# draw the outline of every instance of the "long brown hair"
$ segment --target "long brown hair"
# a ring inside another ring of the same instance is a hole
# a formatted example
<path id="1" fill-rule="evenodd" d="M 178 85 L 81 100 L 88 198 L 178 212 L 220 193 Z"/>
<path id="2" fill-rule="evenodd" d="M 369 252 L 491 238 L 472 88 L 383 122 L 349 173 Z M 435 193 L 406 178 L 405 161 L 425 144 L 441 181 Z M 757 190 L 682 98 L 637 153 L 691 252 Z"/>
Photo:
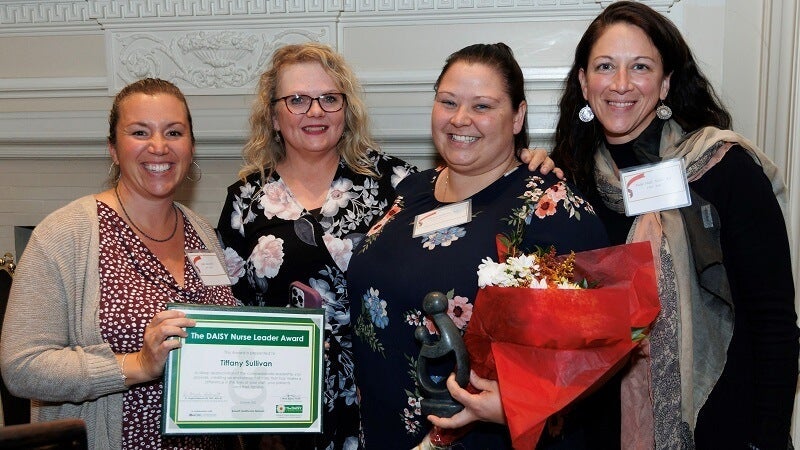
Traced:
<path id="1" fill-rule="evenodd" d="M 710 83 L 700 70 L 689 47 L 676 27 L 670 20 L 644 4 L 630 1 L 618 1 L 610 5 L 590 24 L 576 47 L 574 61 L 565 83 L 565 88 L 559 103 L 559 117 L 555 137 L 555 147 L 551 155 L 558 165 L 565 169 L 582 190 L 587 191 L 594 188 L 593 174 L 595 150 L 604 138 L 603 127 L 596 119 L 586 123 L 579 120 L 578 112 L 586 103 L 583 97 L 579 77 L 580 69 L 587 70 L 589 56 L 594 45 L 609 26 L 622 22 L 638 27 L 650 38 L 661 56 L 665 74 L 670 74 L 670 88 L 664 103 L 672 109 L 674 119 L 685 131 L 690 132 L 705 126 L 713 126 L 723 129 L 730 129 L 731 117 L 719 99 Z"/>

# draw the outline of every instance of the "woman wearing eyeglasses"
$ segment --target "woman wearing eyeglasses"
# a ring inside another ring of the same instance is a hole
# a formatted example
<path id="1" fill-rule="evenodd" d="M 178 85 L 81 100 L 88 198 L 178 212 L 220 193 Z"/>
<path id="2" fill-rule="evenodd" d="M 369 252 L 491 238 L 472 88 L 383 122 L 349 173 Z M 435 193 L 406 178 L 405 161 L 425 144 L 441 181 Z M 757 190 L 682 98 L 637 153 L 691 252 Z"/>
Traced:
<path id="1" fill-rule="evenodd" d="M 354 449 L 359 447 L 359 420 L 351 350 L 351 329 L 348 299 L 346 295 L 345 274 L 352 252 L 373 223 L 380 219 L 396 197 L 395 186 L 415 168 L 402 161 L 381 152 L 370 134 L 366 108 L 358 81 L 343 57 L 325 45 L 316 42 L 285 46 L 275 51 L 270 65 L 260 79 L 255 103 L 250 119 L 251 133 L 243 152 L 245 164 L 239 174 L 240 180 L 231 186 L 218 224 L 236 297 L 247 305 L 282 306 L 304 306 L 312 295 L 326 310 L 326 352 L 325 361 L 323 434 L 312 436 L 288 435 L 260 439 L 262 448 L 309 449 Z M 554 167 L 544 151 L 531 152 L 530 167 L 537 167 L 544 160 L 542 170 L 546 172 Z M 301 281 L 311 290 L 293 292 L 290 283 Z"/>
<path id="2" fill-rule="evenodd" d="M 367 109 L 361 98 L 357 79 L 342 57 L 324 44 L 306 43 L 285 46 L 275 51 L 270 65 L 261 77 L 250 121 L 251 133 L 243 151 L 245 164 L 239 174 L 240 180 L 229 187 L 226 201 L 218 224 L 236 297 L 247 305 L 266 306 L 304 306 L 302 292 L 291 293 L 290 283 L 299 280 L 313 289 L 326 309 L 326 357 L 325 361 L 323 435 L 291 435 L 259 437 L 261 448 L 314 449 L 354 449 L 358 447 L 359 420 L 350 344 L 349 305 L 345 298 L 344 275 L 352 250 L 375 219 L 380 218 L 395 196 L 393 187 L 414 168 L 402 161 L 379 152 L 368 128 Z"/>

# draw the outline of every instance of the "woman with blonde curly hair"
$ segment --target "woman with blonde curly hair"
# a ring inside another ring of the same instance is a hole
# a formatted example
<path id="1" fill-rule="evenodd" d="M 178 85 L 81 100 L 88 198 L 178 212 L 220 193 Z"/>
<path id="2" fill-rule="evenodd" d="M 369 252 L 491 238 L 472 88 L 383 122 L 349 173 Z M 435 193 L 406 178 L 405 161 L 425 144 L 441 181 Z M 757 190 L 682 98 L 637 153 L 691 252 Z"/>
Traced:
<path id="1" fill-rule="evenodd" d="M 348 449 L 358 447 L 359 422 L 350 345 L 349 303 L 345 295 L 344 275 L 353 249 L 360 241 L 373 221 L 380 218 L 395 196 L 394 186 L 414 169 L 403 161 L 380 152 L 370 133 L 366 106 L 361 98 L 361 88 L 353 72 L 342 56 L 324 44 L 311 42 L 284 46 L 276 50 L 269 66 L 260 79 L 250 120 L 251 134 L 243 150 L 245 163 L 239 174 L 240 180 L 230 186 L 218 227 L 224 245 L 235 296 L 248 305 L 279 306 L 302 306 L 309 301 L 299 289 L 292 293 L 291 282 L 299 281 L 312 288 L 314 297 L 321 297 L 326 313 L 326 347 L 324 433 L 320 436 L 282 436 L 278 438 L 286 448 L 311 448 Z"/>
<path id="2" fill-rule="evenodd" d="M 265 176 L 265 169 L 271 173 L 287 156 L 287 150 L 280 138 L 281 131 L 274 126 L 273 121 L 277 109 L 284 106 L 275 101 L 280 75 L 286 67 L 302 63 L 318 63 L 331 79 L 344 98 L 344 129 L 335 150 L 349 168 L 359 174 L 377 176 L 373 161 L 368 155 L 372 149 L 379 149 L 370 132 L 366 106 L 361 98 L 361 87 L 355 75 L 342 56 L 324 44 L 310 42 L 304 44 L 288 45 L 281 48 L 274 53 L 271 67 L 261 75 L 258 87 L 258 99 L 254 105 L 250 120 L 251 133 L 242 153 L 246 162 L 238 175 L 243 179 L 251 173 L 258 172 Z"/>

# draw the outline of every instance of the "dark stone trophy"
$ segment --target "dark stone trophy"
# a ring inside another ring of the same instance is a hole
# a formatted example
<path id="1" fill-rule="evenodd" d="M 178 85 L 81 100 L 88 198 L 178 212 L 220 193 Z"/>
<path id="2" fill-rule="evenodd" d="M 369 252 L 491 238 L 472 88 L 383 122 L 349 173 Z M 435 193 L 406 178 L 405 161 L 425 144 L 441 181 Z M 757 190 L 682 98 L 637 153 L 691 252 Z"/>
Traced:
<path id="1" fill-rule="evenodd" d="M 449 373 L 440 381 L 434 382 L 429 373 L 429 365 L 446 357 L 452 353 L 456 361 L 454 370 L 456 382 L 465 389 L 469 381 L 470 368 L 468 354 L 460 331 L 446 313 L 448 309 L 448 301 L 445 295 L 440 292 L 431 292 L 423 299 L 423 311 L 431 317 L 439 331 L 438 339 L 423 326 L 419 326 L 415 331 L 415 337 L 422 345 L 417 363 L 417 379 L 423 398 L 421 402 L 422 417 L 432 414 L 439 417 L 450 417 L 462 410 L 463 406 L 451 397 L 446 387 L 446 378 Z"/>

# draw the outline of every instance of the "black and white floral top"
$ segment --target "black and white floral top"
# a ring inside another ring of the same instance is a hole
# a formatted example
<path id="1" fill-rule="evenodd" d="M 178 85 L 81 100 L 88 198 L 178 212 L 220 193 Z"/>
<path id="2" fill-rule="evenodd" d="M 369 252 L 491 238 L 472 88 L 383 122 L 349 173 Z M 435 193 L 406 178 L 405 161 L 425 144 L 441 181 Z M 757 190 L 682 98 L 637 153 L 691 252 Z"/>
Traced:
<path id="1" fill-rule="evenodd" d="M 295 199 L 278 174 L 273 173 L 262 186 L 259 173 L 255 173 L 229 187 L 226 201 L 218 225 L 235 296 L 246 305 L 265 306 L 302 306 L 302 296 L 293 295 L 290 283 L 298 281 L 312 288 L 321 296 L 326 313 L 326 341 L 330 346 L 326 353 L 324 389 L 325 411 L 323 418 L 323 438 L 314 444 L 323 449 L 351 449 L 358 445 L 359 424 L 351 345 L 350 301 L 346 298 L 345 273 L 353 250 L 376 220 L 380 218 L 395 199 L 395 186 L 415 169 L 403 161 L 376 151 L 368 153 L 380 178 L 356 174 L 341 160 L 323 206 L 319 210 L 307 211 Z"/>

